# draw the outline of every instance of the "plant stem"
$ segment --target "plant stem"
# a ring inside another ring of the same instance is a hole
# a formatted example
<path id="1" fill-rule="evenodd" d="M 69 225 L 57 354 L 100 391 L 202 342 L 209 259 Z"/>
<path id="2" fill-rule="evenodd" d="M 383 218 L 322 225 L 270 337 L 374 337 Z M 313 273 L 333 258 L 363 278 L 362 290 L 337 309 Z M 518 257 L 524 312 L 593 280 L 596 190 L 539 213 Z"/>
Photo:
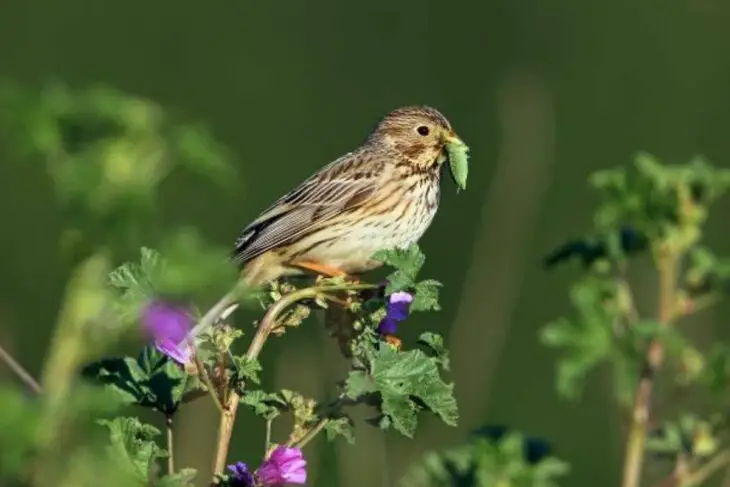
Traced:
<path id="1" fill-rule="evenodd" d="M 679 485 L 679 487 L 693 487 L 701 484 L 707 480 L 718 471 L 730 463 L 730 449 L 727 449 L 720 452 L 702 466 L 698 468 L 693 472 L 685 476 Z"/>
<path id="2" fill-rule="evenodd" d="M 222 413 L 224 412 L 224 408 L 219 397 L 216 389 L 206 370 L 204 365 L 196 353 L 194 351 L 193 355 L 195 364 L 199 374 L 209 393 L 218 410 Z"/>
<path id="3" fill-rule="evenodd" d="M 248 360 L 256 360 L 271 332 L 276 328 L 278 316 L 290 306 L 299 301 L 316 297 L 321 294 L 333 291 L 376 289 L 378 285 L 358 283 L 360 284 L 347 283 L 342 285 L 318 286 L 298 290 L 284 296 L 271 306 L 260 323 L 245 355 Z M 231 391 L 230 396 L 226 402 L 219 426 L 217 444 L 213 467 L 214 483 L 215 485 L 217 476 L 223 472 L 227 459 L 237 409 L 240 402 L 240 394 L 236 391 Z"/>
<path id="4" fill-rule="evenodd" d="M 654 339 L 649 343 L 642 370 L 640 380 L 635 393 L 623 472 L 622 487 L 639 487 L 642 476 L 642 471 L 647 430 L 651 406 L 654 379 L 663 361 L 664 351 L 661 341 Z M 661 249 L 658 261 L 658 268 L 660 285 L 658 318 L 662 326 L 669 326 L 675 314 L 676 282 L 677 278 L 678 256 L 673 250 Z"/>
<path id="5" fill-rule="evenodd" d="M 10 370 L 17 375 L 20 379 L 34 394 L 42 394 L 42 389 L 40 385 L 33 377 L 19 362 L 14 359 L 10 353 L 5 350 L 1 345 L 0 348 L 0 360 L 6 363 Z"/>
<path id="6" fill-rule="evenodd" d="M 270 448 L 271 442 L 271 434 L 273 419 L 267 419 L 266 421 L 265 442 L 265 446 L 264 453 L 265 457 L 268 457 L 268 453 Z"/>
<path id="7" fill-rule="evenodd" d="M 299 441 L 291 443 L 289 446 L 294 446 L 301 449 L 314 439 L 326 426 L 329 422 L 329 418 L 323 418 L 310 429 Z"/>
<path id="8" fill-rule="evenodd" d="M 173 474 L 175 470 L 174 465 L 174 460 L 173 427 L 173 415 L 166 415 L 166 443 L 168 454 L 167 464 L 168 470 L 168 474 Z"/>

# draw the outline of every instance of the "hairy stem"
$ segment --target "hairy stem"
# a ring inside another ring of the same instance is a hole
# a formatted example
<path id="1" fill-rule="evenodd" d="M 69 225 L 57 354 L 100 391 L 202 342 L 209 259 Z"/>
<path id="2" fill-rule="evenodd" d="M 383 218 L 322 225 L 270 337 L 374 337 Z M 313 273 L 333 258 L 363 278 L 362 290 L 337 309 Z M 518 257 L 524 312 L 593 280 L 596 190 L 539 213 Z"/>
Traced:
<path id="1" fill-rule="evenodd" d="M 265 457 L 268 457 L 269 451 L 271 445 L 271 441 L 272 427 L 273 419 L 267 419 L 266 421 L 265 442 L 265 446 L 264 453 Z"/>
<path id="2" fill-rule="evenodd" d="M 173 474 L 175 470 L 174 463 L 174 449 L 173 441 L 174 443 L 173 432 L 173 419 L 172 415 L 166 415 L 166 419 L 165 423 L 166 429 L 166 446 L 168 454 L 167 463 L 168 474 Z"/>
<path id="3" fill-rule="evenodd" d="M 314 439 L 327 425 L 329 421 L 328 417 L 323 418 L 310 429 L 299 441 L 291 443 L 289 446 L 293 446 L 301 449 Z"/>
<path id="4" fill-rule="evenodd" d="M 355 284 L 350 283 L 340 285 L 318 286 L 298 290 L 284 296 L 271 306 L 260 323 L 245 355 L 248 360 L 256 360 L 271 332 L 276 328 L 279 315 L 292 305 L 299 301 L 316 297 L 333 291 L 377 289 L 378 285 L 366 284 Z M 219 425 L 216 452 L 213 466 L 214 484 L 216 483 L 216 479 L 224 470 L 226 463 L 237 409 L 240 403 L 240 394 L 236 391 L 232 391 L 226 403 Z"/>
<path id="5" fill-rule="evenodd" d="M 40 385 L 26 369 L 8 352 L 0 345 L 0 360 L 5 362 L 9 369 L 18 376 L 18 377 L 34 394 L 42 394 L 42 389 Z"/>
<path id="6" fill-rule="evenodd" d="M 664 351 L 662 344 L 659 340 L 655 339 L 649 343 L 642 370 L 640 380 L 635 393 L 624 463 L 622 487 L 639 487 L 642 475 L 647 428 L 651 407 L 654 379 L 663 361 Z M 659 257 L 658 268 L 660 285 L 658 318 L 662 326 L 669 326 L 674 317 L 675 311 L 677 271 L 679 259 L 675 251 L 662 250 Z"/>
<path id="7" fill-rule="evenodd" d="M 199 375 L 201 379 L 205 385 L 207 390 L 218 410 L 222 413 L 224 412 L 224 408 L 218 395 L 216 388 L 206 370 L 204 365 L 195 351 L 193 355 L 196 367 Z"/>

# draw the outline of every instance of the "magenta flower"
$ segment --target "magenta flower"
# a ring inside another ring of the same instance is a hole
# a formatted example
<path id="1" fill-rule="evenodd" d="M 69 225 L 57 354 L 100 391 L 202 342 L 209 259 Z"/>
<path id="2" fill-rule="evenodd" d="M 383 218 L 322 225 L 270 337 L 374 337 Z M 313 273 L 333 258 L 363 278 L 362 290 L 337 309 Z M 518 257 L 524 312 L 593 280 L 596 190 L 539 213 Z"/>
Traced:
<path id="1" fill-rule="evenodd" d="M 227 468 L 231 473 L 229 485 L 232 487 L 254 487 L 256 483 L 253 474 L 248 469 L 246 464 L 242 462 L 237 462 L 236 464 L 230 465 Z"/>
<path id="2" fill-rule="evenodd" d="M 408 317 L 411 304 L 413 300 L 413 295 L 407 292 L 399 291 L 388 296 L 388 304 L 385 318 L 380 323 L 378 327 L 378 333 L 385 335 L 393 335 L 396 333 L 399 323 L 403 321 Z"/>
<path id="3" fill-rule="evenodd" d="M 263 462 L 256 472 L 256 477 L 261 484 L 268 487 L 281 486 L 287 484 L 304 484 L 307 478 L 306 461 L 303 456 L 301 449 L 278 446 L 272 453 L 268 459 Z"/>
<path id="4" fill-rule="evenodd" d="M 161 301 L 153 301 L 147 305 L 142 314 L 142 324 L 152 336 L 157 350 L 179 363 L 183 365 L 190 364 L 192 360 L 193 348 L 188 340 L 188 334 L 192 326 L 191 316 L 185 308 Z"/>

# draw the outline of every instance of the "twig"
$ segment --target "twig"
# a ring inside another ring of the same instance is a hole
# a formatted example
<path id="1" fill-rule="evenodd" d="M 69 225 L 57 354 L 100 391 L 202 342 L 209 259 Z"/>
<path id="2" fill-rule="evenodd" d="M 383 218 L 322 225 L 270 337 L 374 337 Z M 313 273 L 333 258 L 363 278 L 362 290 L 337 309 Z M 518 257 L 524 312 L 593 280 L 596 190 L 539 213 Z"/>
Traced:
<path id="1" fill-rule="evenodd" d="M 368 284 L 350 284 L 319 286 L 298 290 L 284 296 L 271 306 L 260 323 L 246 353 L 246 358 L 250 361 L 256 360 L 271 332 L 276 328 L 278 316 L 290 306 L 299 301 L 315 297 L 324 293 L 335 291 L 350 290 L 355 291 L 359 290 L 376 289 L 378 285 Z M 220 420 L 217 444 L 213 467 L 214 485 L 219 475 L 223 472 L 226 462 L 237 409 L 240 402 L 240 394 L 236 391 L 231 391 Z"/>
<path id="2" fill-rule="evenodd" d="M 19 362 L 14 359 L 10 353 L 5 350 L 1 345 L 0 347 L 0 360 L 6 363 L 10 370 L 18 376 L 21 380 L 30 390 L 36 394 L 42 394 L 42 389 L 40 385 L 33 377 Z"/>
<path id="3" fill-rule="evenodd" d="M 624 464 L 622 487 L 639 487 L 642 474 L 646 436 L 652 397 L 654 378 L 663 361 L 664 351 L 661 341 L 654 339 L 649 344 L 642 371 L 640 380 L 635 393 Z M 669 325 L 675 314 L 675 290 L 677 275 L 678 258 L 675 252 L 663 249 L 659 257 L 658 267 L 660 284 L 659 307 L 658 315 L 661 325 L 665 327 Z"/>
<path id="4" fill-rule="evenodd" d="M 273 419 L 270 418 L 266 420 L 265 442 L 265 446 L 264 453 L 265 457 L 268 457 L 268 453 L 271 445 L 271 439 L 272 427 Z"/>
<path id="5" fill-rule="evenodd" d="M 204 365 L 194 350 L 193 356 L 196 367 L 198 369 L 198 373 L 206 387 L 216 406 L 220 413 L 224 413 L 224 408 L 219 397 L 216 389 L 206 370 Z"/>
<path id="6" fill-rule="evenodd" d="M 726 449 L 717 454 L 705 464 L 686 476 L 679 485 L 679 487 L 693 487 L 699 485 L 707 480 L 722 468 L 730 464 L 730 449 Z"/>
<path id="7" fill-rule="evenodd" d="M 330 420 L 328 417 L 323 418 L 310 429 L 299 441 L 291 443 L 289 446 L 294 446 L 301 449 L 314 439 L 322 430 L 326 427 Z"/>
<path id="8" fill-rule="evenodd" d="M 167 464 L 168 470 L 168 474 L 173 474 L 175 469 L 174 470 L 174 466 L 173 439 L 173 419 L 172 415 L 166 415 L 166 443 L 168 455 Z"/>

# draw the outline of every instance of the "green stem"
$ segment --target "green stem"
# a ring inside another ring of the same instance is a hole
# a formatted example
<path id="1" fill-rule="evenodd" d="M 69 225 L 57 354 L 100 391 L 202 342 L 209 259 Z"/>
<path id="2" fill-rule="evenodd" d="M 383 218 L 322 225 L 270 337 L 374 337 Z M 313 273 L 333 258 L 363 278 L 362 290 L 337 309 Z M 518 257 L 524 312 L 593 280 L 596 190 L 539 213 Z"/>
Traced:
<path id="1" fill-rule="evenodd" d="M 316 437 L 326 427 L 330 420 L 329 418 L 325 417 L 318 422 L 298 441 L 289 443 L 289 446 L 293 446 L 302 449 Z"/>
<path id="2" fill-rule="evenodd" d="M 218 410 L 222 413 L 224 412 L 224 408 L 219 397 L 215 386 L 210 378 L 204 365 L 200 359 L 196 351 L 194 351 L 193 354 L 195 364 L 198 371 L 199 376 L 205 385 L 207 390 Z"/>
<path id="3" fill-rule="evenodd" d="M 662 344 L 659 340 L 652 340 L 649 344 L 645 358 L 641 377 L 635 393 L 624 464 L 622 487 L 639 487 L 641 481 L 644 458 L 647 429 L 651 407 L 654 379 L 663 361 L 664 351 Z M 675 252 L 664 249 L 660 255 L 658 263 L 658 268 L 660 285 L 658 317 L 662 327 L 670 326 L 671 322 L 675 315 L 676 284 L 679 258 Z"/>
<path id="4" fill-rule="evenodd" d="M 693 472 L 686 475 L 679 485 L 679 487 L 695 487 L 705 482 L 713 475 L 730 463 L 730 449 L 721 451 L 710 460 L 702 466 L 697 469 Z"/>
<path id="5" fill-rule="evenodd" d="M 267 419 L 266 422 L 265 441 L 265 445 L 264 454 L 266 458 L 268 458 L 270 446 L 271 446 L 271 441 L 272 427 L 273 419 Z"/>
<path id="6" fill-rule="evenodd" d="M 174 452 L 173 423 L 173 419 L 172 415 L 166 415 L 166 443 L 168 454 L 167 464 L 168 470 L 168 474 L 173 474 L 175 470 L 174 463 Z"/>
<path id="7" fill-rule="evenodd" d="M 40 385 L 33 377 L 18 361 L 14 359 L 10 353 L 5 350 L 1 345 L 0 348 L 0 360 L 6 363 L 9 369 L 18 376 L 18 377 L 34 394 L 42 394 L 42 389 Z"/>

